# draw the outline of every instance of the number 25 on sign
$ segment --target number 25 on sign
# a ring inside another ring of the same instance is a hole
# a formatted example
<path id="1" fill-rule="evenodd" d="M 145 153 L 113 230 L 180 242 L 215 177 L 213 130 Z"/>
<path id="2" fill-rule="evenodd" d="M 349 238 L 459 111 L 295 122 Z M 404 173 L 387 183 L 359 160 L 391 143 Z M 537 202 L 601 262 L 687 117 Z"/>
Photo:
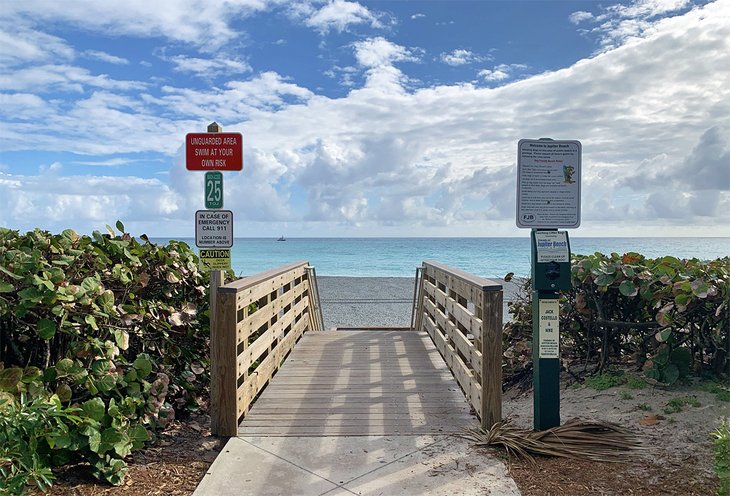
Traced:
<path id="1" fill-rule="evenodd" d="M 223 207 L 223 174 L 220 172 L 206 172 L 205 177 L 205 209 L 219 209 Z"/>

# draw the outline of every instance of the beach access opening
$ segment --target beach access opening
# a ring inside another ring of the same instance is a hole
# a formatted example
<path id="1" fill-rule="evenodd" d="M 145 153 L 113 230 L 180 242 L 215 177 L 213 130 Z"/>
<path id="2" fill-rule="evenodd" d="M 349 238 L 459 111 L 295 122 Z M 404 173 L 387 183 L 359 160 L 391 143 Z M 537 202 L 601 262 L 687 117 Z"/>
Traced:
<path id="1" fill-rule="evenodd" d="M 489 427 L 501 419 L 501 336 L 503 317 L 503 284 L 428 260 L 416 269 L 409 327 L 325 329 L 316 272 L 305 260 L 237 280 L 218 288 L 211 337 L 211 430 L 221 436 L 236 436 L 243 432 L 264 435 L 369 435 L 393 432 L 443 432 L 444 428 L 463 427 L 461 414 L 476 415 L 482 426 Z M 429 406 L 438 406 L 438 414 L 429 414 Z M 380 416 L 372 416 L 373 408 L 378 409 Z M 352 295 L 343 294 L 338 297 L 345 300 Z"/>

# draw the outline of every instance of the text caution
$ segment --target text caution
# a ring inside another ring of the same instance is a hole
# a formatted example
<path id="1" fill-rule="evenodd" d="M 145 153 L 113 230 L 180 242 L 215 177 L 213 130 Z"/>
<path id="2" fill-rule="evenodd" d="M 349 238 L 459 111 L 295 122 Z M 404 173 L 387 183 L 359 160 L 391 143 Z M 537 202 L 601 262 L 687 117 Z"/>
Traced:
<path id="1" fill-rule="evenodd" d="M 229 249 L 201 249 L 199 255 L 199 267 L 202 272 L 217 270 L 231 270 L 231 257 Z"/>

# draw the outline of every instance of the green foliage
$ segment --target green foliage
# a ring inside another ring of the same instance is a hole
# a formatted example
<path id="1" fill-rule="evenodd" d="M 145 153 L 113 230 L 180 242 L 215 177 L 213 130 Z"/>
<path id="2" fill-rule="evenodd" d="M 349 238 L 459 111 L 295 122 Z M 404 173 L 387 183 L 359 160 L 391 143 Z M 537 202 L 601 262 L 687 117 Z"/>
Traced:
<path id="1" fill-rule="evenodd" d="M 700 385 L 699 389 L 710 393 L 715 395 L 715 398 L 719 401 L 730 402 L 730 388 L 721 385 L 713 382 L 709 382 Z"/>
<path id="2" fill-rule="evenodd" d="M 621 399 L 624 400 L 629 400 L 633 399 L 633 395 L 630 392 L 626 391 L 621 391 L 620 396 Z"/>
<path id="3" fill-rule="evenodd" d="M 637 253 L 607 255 L 596 253 L 592 255 L 573 255 L 571 268 L 572 290 L 561 292 L 560 305 L 561 348 L 565 358 L 580 358 L 587 361 L 598 360 L 599 372 L 605 372 L 612 363 L 633 359 L 642 367 L 647 377 L 663 383 L 673 383 L 691 374 L 727 375 L 730 370 L 730 358 L 726 351 L 730 321 L 730 257 L 710 261 L 682 260 L 672 257 L 648 259 Z M 508 304 L 512 319 L 505 327 L 504 339 L 507 370 L 525 368 L 531 361 L 530 349 L 518 343 L 530 340 L 533 331 L 529 279 L 521 289 L 523 296 Z"/>
<path id="4" fill-rule="evenodd" d="M 686 377 L 690 373 L 691 354 L 687 348 L 677 348 L 670 351 L 669 346 L 662 344 L 654 354 L 651 360 L 646 363 L 645 368 L 645 372 L 646 376 L 661 382 L 669 384 L 674 384 L 678 379 Z"/>
<path id="5" fill-rule="evenodd" d="M 581 347 L 600 349 L 605 364 L 610 356 L 634 353 L 652 356 L 648 376 L 660 381 L 671 383 L 689 374 L 694 359 L 698 369 L 711 369 L 726 370 L 727 358 L 723 351 L 730 319 L 728 304 L 730 297 L 730 257 L 712 261 L 682 260 L 672 257 L 648 259 L 637 253 L 603 255 L 597 252 L 589 256 L 575 256 L 572 265 L 573 291 L 566 297 L 564 315 L 576 323 L 567 329 L 575 331 L 570 337 Z M 701 350 L 699 357 L 693 357 L 690 344 Z M 587 336 L 591 330 L 594 337 L 592 342 Z"/>
<path id="6" fill-rule="evenodd" d="M 626 382 L 626 378 L 622 372 L 609 371 L 589 377 L 585 381 L 585 385 L 597 390 L 604 390 L 622 385 Z"/>
<path id="7" fill-rule="evenodd" d="M 5 392 L 0 394 L 0 494 L 22 494 L 28 485 L 34 485 L 43 492 L 52 484 L 54 477 L 50 467 L 52 463 L 50 450 L 69 434 L 81 421 L 76 408 L 64 407 L 56 395 L 46 398 L 38 398 L 31 400 L 25 393 L 21 393 L 17 398 Z"/>
<path id="8" fill-rule="evenodd" d="M 77 460 L 87 460 L 96 476 L 113 484 L 120 484 L 126 471 L 125 457 L 143 445 L 157 429 L 163 428 L 178 413 L 195 410 L 208 379 L 208 319 L 206 277 L 198 271 L 197 255 L 184 243 L 172 241 L 166 246 L 153 245 L 144 235 L 139 241 L 124 232 L 122 222 L 116 222 L 120 235 L 107 225 L 108 234 L 94 232 L 92 236 L 81 236 L 69 229 L 58 235 L 38 230 L 23 234 L 0 227 L 0 400 L 13 407 L 37 410 L 49 402 L 73 413 L 75 421 L 62 423 L 55 416 L 43 443 L 32 442 L 32 428 L 24 439 L 33 460 L 4 462 L 18 467 L 13 480 L 48 483 L 31 472 Z"/>
<path id="9" fill-rule="evenodd" d="M 651 405 L 650 405 L 646 403 L 640 403 L 642 404 L 638 404 L 637 407 L 639 410 L 646 411 L 651 411 L 652 409 Z"/>
<path id="10" fill-rule="evenodd" d="M 681 412 L 684 406 L 689 406 L 698 407 L 702 404 L 693 396 L 682 396 L 673 398 L 668 402 L 664 409 L 664 413 L 669 414 L 677 413 Z"/>
<path id="11" fill-rule="evenodd" d="M 635 389 L 639 390 L 644 389 L 647 385 L 646 381 L 638 377 L 632 375 L 628 375 L 626 379 L 626 386 L 631 389 Z"/>
<path id="12" fill-rule="evenodd" d="M 717 429 L 709 434 L 714 438 L 714 469 L 720 481 L 720 485 L 718 491 L 718 495 L 723 496 L 730 495 L 730 422 L 725 418 Z"/>

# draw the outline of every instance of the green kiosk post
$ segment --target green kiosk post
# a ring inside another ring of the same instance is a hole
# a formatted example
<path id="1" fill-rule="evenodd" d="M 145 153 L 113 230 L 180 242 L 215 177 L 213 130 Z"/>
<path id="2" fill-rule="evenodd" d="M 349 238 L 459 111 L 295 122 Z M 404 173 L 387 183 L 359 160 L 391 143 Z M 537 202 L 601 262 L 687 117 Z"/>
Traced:
<path id="1" fill-rule="evenodd" d="M 567 231 L 561 231 L 557 228 L 577 228 L 580 224 L 580 200 L 581 142 L 573 140 L 555 140 L 543 138 L 538 140 L 523 139 L 518 142 L 517 178 L 517 227 L 531 229 L 531 259 L 533 342 L 534 428 L 538 432 L 560 425 L 560 362 L 559 301 L 560 291 L 571 289 L 570 245 Z"/>
<path id="2" fill-rule="evenodd" d="M 533 335 L 534 429 L 539 431 L 560 425 L 559 377 L 560 373 L 559 334 L 559 291 L 571 289 L 570 253 L 567 231 L 534 229 L 531 231 L 532 279 L 533 284 L 532 301 Z"/>

